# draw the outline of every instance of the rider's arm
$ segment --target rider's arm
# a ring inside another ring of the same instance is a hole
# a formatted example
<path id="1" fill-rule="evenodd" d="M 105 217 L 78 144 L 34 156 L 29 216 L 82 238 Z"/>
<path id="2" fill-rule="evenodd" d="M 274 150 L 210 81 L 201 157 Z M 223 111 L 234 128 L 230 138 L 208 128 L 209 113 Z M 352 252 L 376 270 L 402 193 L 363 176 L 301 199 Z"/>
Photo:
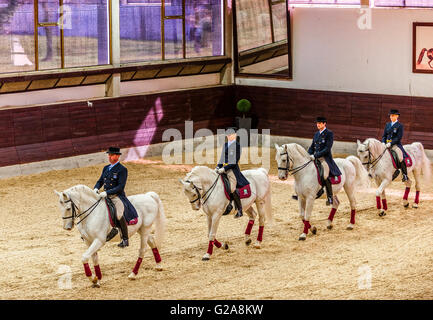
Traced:
<path id="1" fill-rule="evenodd" d="M 333 144 L 333 133 L 330 131 L 328 131 L 325 143 L 325 147 L 319 152 L 316 152 L 315 155 L 316 158 L 319 158 L 331 153 L 331 149 Z"/>
<path id="2" fill-rule="evenodd" d="M 396 144 L 400 144 L 403 136 L 403 126 L 401 123 L 399 127 L 397 130 L 396 136 L 394 136 L 391 142 L 391 146 Z"/>
<path id="3" fill-rule="evenodd" d="M 385 127 L 382 138 L 382 143 L 386 143 L 386 124 Z"/>
<path id="4" fill-rule="evenodd" d="M 105 170 L 105 168 L 104 168 L 99 179 L 96 183 L 93 189 L 97 189 L 99 190 L 102 186 L 104 184 L 103 179 L 104 174 Z"/>
<path id="5" fill-rule="evenodd" d="M 311 155 L 315 154 L 314 153 L 314 148 L 315 150 L 314 143 L 314 139 L 313 139 L 312 143 L 308 150 L 308 153 Z"/>
<path id="6" fill-rule="evenodd" d="M 241 153 L 241 147 L 239 143 L 237 142 L 233 142 L 236 144 L 235 153 L 235 158 L 230 156 L 230 152 L 229 151 L 228 163 L 224 168 L 226 171 L 234 168 L 238 163 L 240 159 Z"/>

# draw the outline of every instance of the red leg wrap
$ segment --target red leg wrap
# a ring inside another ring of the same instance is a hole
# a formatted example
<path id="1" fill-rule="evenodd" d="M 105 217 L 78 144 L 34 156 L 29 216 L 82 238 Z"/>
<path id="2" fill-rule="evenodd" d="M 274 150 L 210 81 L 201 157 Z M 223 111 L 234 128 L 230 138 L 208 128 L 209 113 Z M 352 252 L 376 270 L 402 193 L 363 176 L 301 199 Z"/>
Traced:
<path id="1" fill-rule="evenodd" d="M 87 277 L 91 277 L 92 275 L 92 273 L 88 264 L 89 263 L 85 263 L 84 266 L 85 273 Z"/>
<path id="2" fill-rule="evenodd" d="M 263 236 L 264 226 L 259 226 L 258 237 L 257 236 L 257 241 L 262 242 Z"/>
<path id="3" fill-rule="evenodd" d="M 214 241 L 214 245 L 218 248 L 221 248 L 222 245 L 219 241 L 215 239 Z"/>
<path id="4" fill-rule="evenodd" d="M 351 212 L 351 217 L 350 222 L 351 224 L 355 224 L 355 209 L 352 209 Z"/>
<path id="5" fill-rule="evenodd" d="M 382 199 L 382 203 L 384 211 L 385 210 L 387 210 L 387 200 L 386 199 Z"/>
<path id="6" fill-rule="evenodd" d="M 212 255 L 213 250 L 213 246 L 214 242 L 213 241 L 209 241 L 208 249 L 207 253 L 210 255 Z"/>
<path id="7" fill-rule="evenodd" d="M 142 258 L 140 256 L 137 260 L 136 264 L 133 270 L 133 272 L 136 276 L 138 273 L 139 269 L 142 262 Z"/>
<path id="8" fill-rule="evenodd" d="M 405 192 L 403 198 L 404 200 L 408 200 L 408 196 L 410 191 L 410 188 L 408 187 L 406 187 Z"/>
<path id="9" fill-rule="evenodd" d="M 415 202 L 417 204 L 419 204 L 419 199 L 420 191 L 416 191 Z"/>
<path id="10" fill-rule="evenodd" d="M 377 209 L 381 209 L 381 198 L 378 196 L 376 196 Z"/>
<path id="11" fill-rule="evenodd" d="M 249 220 L 247 227 L 245 231 L 246 236 L 247 235 L 250 235 L 254 224 L 254 220 Z"/>
<path id="12" fill-rule="evenodd" d="M 159 252 L 157 248 L 153 248 L 152 250 L 155 260 L 156 263 L 160 263 L 161 262 L 161 258 Z"/>
<path id="13" fill-rule="evenodd" d="M 303 233 L 308 234 L 308 230 L 311 228 L 311 224 L 310 226 L 309 221 L 304 220 L 304 229 Z"/>
<path id="14" fill-rule="evenodd" d="M 335 214 L 337 210 L 336 208 L 332 208 L 330 214 L 328 218 L 328 220 L 333 221 L 334 217 Z"/>
<path id="15" fill-rule="evenodd" d="M 101 280 L 102 278 L 102 274 L 100 268 L 100 266 L 99 265 L 95 265 L 94 267 L 95 273 L 98 279 Z"/>

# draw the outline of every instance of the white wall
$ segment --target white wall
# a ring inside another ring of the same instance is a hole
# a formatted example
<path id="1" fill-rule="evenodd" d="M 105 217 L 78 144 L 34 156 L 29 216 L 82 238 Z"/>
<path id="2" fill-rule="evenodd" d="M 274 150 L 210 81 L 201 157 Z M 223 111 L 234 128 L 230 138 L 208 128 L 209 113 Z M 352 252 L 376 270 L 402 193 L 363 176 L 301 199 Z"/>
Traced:
<path id="1" fill-rule="evenodd" d="M 358 8 L 307 8 L 297 7 L 292 9 L 292 30 L 293 80 L 289 81 L 237 78 L 236 84 L 319 90 L 418 96 L 433 97 L 433 74 L 418 74 L 412 73 L 412 22 L 433 22 L 433 9 L 401 9 L 393 8 L 371 9 L 371 29 L 361 30 L 358 26 L 358 20 L 363 18 L 364 13 Z"/>

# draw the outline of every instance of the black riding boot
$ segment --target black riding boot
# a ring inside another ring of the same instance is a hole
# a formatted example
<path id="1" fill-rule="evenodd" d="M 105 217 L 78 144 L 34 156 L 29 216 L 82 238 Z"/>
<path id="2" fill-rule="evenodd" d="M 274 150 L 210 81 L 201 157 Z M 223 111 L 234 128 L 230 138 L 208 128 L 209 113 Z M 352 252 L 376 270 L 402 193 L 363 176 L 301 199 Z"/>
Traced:
<path id="1" fill-rule="evenodd" d="M 234 190 L 236 191 L 232 193 L 233 199 L 237 208 L 237 212 L 235 216 L 233 217 L 238 218 L 243 216 L 242 209 L 241 201 L 239 195 L 238 190 Z"/>
<path id="2" fill-rule="evenodd" d="M 112 228 L 112 229 L 108 235 L 107 235 L 106 239 L 107 243 L 109 241 L 116 236 L 118 232 L 117 228 Z"/>
<path id="3" fill-rule="evenodd" d="M 407 181 L 408 179 L 407 171 L 406 162 L 403 160 L 401 163 L 402 179 L 403 182 Z"/>
<path id="4" fill-rule="evenodd" d="M 333 196 L 332 185 L 329 179 L 329 178 L 325 180 L 325 185 L 327 196 L 327 198 L 326 205 L 330 205 L 333 204 Z"/>
<path id="5" fill-rule="evenodd" d="M 128 240 L 128 233 L 127 224 L 126 220 L 124 216 L 121 216 L 123 217 L 119 220 L 121 233 L 122 241 L 117 245 L 120 247 L 126 247 L 129 245 Z"/>

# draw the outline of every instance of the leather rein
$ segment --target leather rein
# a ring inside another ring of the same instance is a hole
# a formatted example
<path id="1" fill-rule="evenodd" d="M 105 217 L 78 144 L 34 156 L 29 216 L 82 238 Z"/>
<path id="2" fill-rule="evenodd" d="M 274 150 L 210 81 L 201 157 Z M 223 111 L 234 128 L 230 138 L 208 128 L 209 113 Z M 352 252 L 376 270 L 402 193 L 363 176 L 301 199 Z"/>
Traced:
<path id="1" fill-rule="evenodd" d="M 81 218 L 79 222 L 77 222 L 77 226 L 79 224 L 87 218 L 94 210 L 98 205 L 101 202 L 102 198 L 101 198 L 98 200 L 91 206 L 86 210 L 79 214 L 77 214 L 78 208 L 69 195 L 69 200 L 65 201 L 64 202 L 64 203 L 68 203 L 71 202 L 72 215 L 67 217 L 62 217 L 62 219 L 72 219 L 72 223 L 74 223 L 74 219 L 76 218 L 78 219 L 79 218 L 88 212 L 88 213 L 85 217 Z"/>
<path id="2" fill-rule="evenodd" d="M 217 182 L 220 176 L 219 173 L 216 179 L 210 188 L 201 195 L 199 190 L 203 190 L 202 189 L 196 186 L 192 181 L 188 180 L 187 180 L 184 182 L 191 183 L 197 195 L 197 198 L 189 202 L 192 204 L 203 199 L 203 202 L 201 202 L 201 205 L 204 205 L 207 201 L 215 188 Z M 207 198 L 206 196 L 207 194 Z"/>
<path id="3" fill-rule="evenodd" d="M 293 175 L 300 171 L 310 164 L 314 160 L 310 160 L 304 164 L 295 168 L 290 169 L 290 160 L 293 164 L 294 162 L 293 160 L 289 155 L 287 151 L 284 153 L 280 154 L 280 156 L 286 155 L 287 157 L 286 167 L 285 168 L 281 167 L 278 167 L 278 170 L 284 170 L 292 175 Z"/>

